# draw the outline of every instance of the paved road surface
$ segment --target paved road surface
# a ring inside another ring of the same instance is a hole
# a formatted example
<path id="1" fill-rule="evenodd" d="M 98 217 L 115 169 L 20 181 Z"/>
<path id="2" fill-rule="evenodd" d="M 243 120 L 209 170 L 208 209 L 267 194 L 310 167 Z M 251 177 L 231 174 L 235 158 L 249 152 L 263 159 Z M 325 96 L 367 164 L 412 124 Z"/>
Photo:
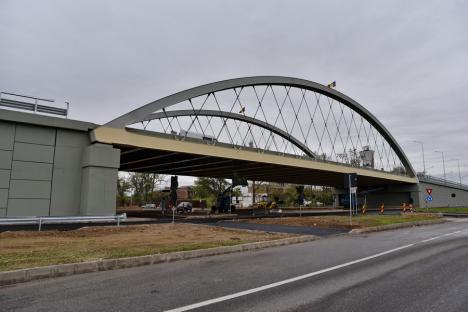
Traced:
<path id="1" fill-rule="evenodd" d="M 264 224 L 250 223 L 239 221 L 221 221 L 214 223 L 218 226 L 224 227 L 241 229 L 256 230 L 270 232 L 275 232 L 295 234 L 321 236 L 321 237 L 339 234 L 345 233 L 349 232 L 349 229 L 339 228 L 321 228 L 317 227 L 295 226 L 275 224 Z"/>
<path id="2" fill-rule="evenodd" d="M 442 311 L 468 311 L 468 222 L 452 222 L 444 224 L 355 236 L 336 236 L 312 242 L 250 252 L 204 258 L 129 269 L 95 273 L 32 282 L 10 287 L 0 288 L 0 311 L 163 311 L 200 303 L 201 307 L 197 311 Z"/>

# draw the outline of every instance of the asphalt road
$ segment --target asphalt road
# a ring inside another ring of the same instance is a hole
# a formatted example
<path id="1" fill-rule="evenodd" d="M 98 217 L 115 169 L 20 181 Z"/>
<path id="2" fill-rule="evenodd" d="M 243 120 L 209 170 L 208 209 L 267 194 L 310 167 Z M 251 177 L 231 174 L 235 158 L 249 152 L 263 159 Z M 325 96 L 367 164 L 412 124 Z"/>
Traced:
<path id="1" fill-rule="evenodd" d="M 445 311 L 468 311 L 468 222 L 451 222 L 445 224 L 382 232 L 356 236 L 334 236 L 312 242 L 257 251 L 210 257 L 143 267 L 87 274 L 33 282 L 0 288 L 0 311 L 164 311 L 189 306 L 200 302 L 198 311 Z"/>
<path id="2" fill-rule="evenodd" d="M 215 223 L 215 225 L 223 227 L 240 229 L 257 230 L 267 232 L 274 232 L 295 234 L 306 235 L 312 235 L 319 236 L 323 237 L 342 233 L 346 233 L 350 230 L 343 228 L 323 228 L 317 227 L 295 226 L 275 224 L 266 224 L 250 223 L 239 221 L 219 221 Z"/>

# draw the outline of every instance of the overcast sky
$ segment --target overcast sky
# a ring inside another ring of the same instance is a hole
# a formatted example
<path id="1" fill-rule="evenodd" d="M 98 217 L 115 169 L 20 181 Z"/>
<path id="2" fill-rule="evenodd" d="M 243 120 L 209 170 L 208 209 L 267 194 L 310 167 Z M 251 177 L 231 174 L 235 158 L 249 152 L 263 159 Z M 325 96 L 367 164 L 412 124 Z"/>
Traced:
<path id="1" fill-rule="evenodd" d="M 252 1 L 134 1 L 58 1 L 0 0 L 0 90 L 55 99 L 59 105 L 65 101 L 71 102 L 71 118 L 99 123 L 104 123 L 130 110 L 169 94 L 198 85 L 224 79 L 258 75 L 280 75 L 302 78 L 325 84 L 336 79 L 338 90 L 352 97 L 376 115 L 403 147 L 416 169 L 422 171 L 421 146 L 411 141 L 419 140 L 425 143 L 427 168 L 430 174 L 443 176 L 441 156 L 433 150 L 445 151 L 448 177 L 458 181 L 458 169 L 454 157 L 462 160 L 462 175 L 468 175 L 468 14 L 468 0 L 436 1 Z"/>

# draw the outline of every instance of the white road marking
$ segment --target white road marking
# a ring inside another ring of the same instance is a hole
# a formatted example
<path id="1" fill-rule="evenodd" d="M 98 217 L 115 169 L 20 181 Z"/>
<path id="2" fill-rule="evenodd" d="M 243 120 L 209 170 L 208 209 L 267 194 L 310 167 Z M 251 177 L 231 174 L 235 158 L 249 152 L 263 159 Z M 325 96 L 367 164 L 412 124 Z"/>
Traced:
<path id="1" fill-rule="evenodd" d="M 468 229 L 464 229 L 466 230 L 460 230 L 453 232 L 444 234 L 427 239 L 420 241 L 420 243 L 424 243 L 427 242 L 444 237 L 449 236 L 460 233 L 464 231 L 468 230 Z"/>
<path id="2" fill-rule="evenodd" d="M 415 243 L 409 244 L 379 253 L 366 257 L 362 258 L 338 265 L 317 271 L 295 277 L 281 281 L 265 285 L 247 290 L 224 296 L 204 301 L 181 307 L 164 311 L 167 312 L 181 312 L 190 310 L 233 299 L 277 287 L 315 276 L 345 267 L 373 259 L 398 251 L 408 248 L 420 243 L 423 243 L 440 238 L 460 233 L 464 231 L 468 231 L 468 229 L 464 229 L 449 233 L 444 234 L 420 241 Z"/>

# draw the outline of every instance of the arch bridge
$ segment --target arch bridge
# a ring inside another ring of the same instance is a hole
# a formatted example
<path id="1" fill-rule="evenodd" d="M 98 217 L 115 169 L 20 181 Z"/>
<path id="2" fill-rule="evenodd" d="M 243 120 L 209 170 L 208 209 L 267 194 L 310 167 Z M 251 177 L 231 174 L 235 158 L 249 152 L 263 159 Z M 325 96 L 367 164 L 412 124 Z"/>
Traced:
<path id="1" fill-rule="evenodd" d="M 335 90 L 314 82 L 295 78 L 272 76 L 261 76 L 226 80 L 191 88 L 157 100 L 134 110 L 103 125 L 13 110 L 9 108 L 28 110 L 37 106 L 37 112 L 43 112 L 32 97 L 15 98 L 16 94 L 2 93 L 1 100 L 8 109 L 1 109 L 0 117 L 0 216 L 45 216 L 108 215 L 116 212 L 116 183 L 119 171 L 150 172 L 167 174 L 229 178 L 240 177 L 252 180 L 327 186 L 334 187 L 334 194 L 344 194 L 343 184 L 345 173 L 358 173 L 358 195 L 374 208 L 383 203 L 389 208 L 413 200 L 416 206 L 436 207 L 466 205 L 468 198 L 468 186 L 416 174 L 402 149 L 384 125 L 367 109 L 349 97 Z M 433 202 L 426 201 L 427 189 L 432 189 Z M 341 206 L 346 206 L 343 199 L 347 196 L 335 196 Z M 49 115 L 55 108 L 49 107 Z"/>
<path id="2" fill-rule="evenodd" d="M 240 176 L 253 180 L 336 186 L 342 186 L 344 173 L 358 172 L 360 186 L 371 187 L 393 184 L 414 184 L 418 182 L 416 174 L 404 152 L 392 135 L 376 117 L 364 107 L 349 97 L 333 89 L 311 81 L 296 78 L 273 76 L 257 76 L 220 81 L 185 90 L 144 105 L 93 130 L 90 137 L 93 142 L 110 144 L 120 150 L 120 171 L 150 172 L 194 176 L 204 176 L 230 178 Z"/>

